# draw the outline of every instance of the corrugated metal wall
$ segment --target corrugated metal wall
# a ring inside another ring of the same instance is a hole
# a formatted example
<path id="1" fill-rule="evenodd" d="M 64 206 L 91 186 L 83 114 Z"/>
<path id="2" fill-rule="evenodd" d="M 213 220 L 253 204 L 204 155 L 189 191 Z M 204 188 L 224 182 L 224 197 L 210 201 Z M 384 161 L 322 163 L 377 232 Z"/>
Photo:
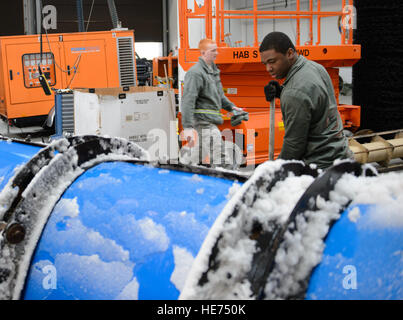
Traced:
<path id="1" fill-rule="evenodd" d="M 2 36 L 15 35 L 19 35 L 24 34 L 24 27 L 23 4 L 23 0 L 19 0 L 17 1 L 1 1 L 0 20 L 0 35 Z"/>
<path id="2" fill-rule="evenodd" d="M 361 128 L 382 131 L 403 128 L 403 7 L 403 0 L 388 0 L 384 1 L 374 0 L 356 0 L 355 4 L 357 13 L 357 28 L 355 32 L 355 43 L 362 44 L 362 59 L 353 67 L 353 103 L 362 106 Z"/>
<path id="3" fill-rule="evenodd" d="M 119 18 L 122 22 L 122 26 L 135 30 L 136 41 L 162 42 L 162 0 L 156 0 L 143 1 L 137 0 L 115 0 L 117 10 Z M 15 1 L 2 1 L 0 13 L 0 35 L 19 35 L 24 34 L 23 0 L 17 0 Z M 74 32 L 78 31 L 76 4 L 76 0 L 42 0 L 44 7 L 48 4 L 54 5 L 57 10 L 57 30 L 49 30 L 50 33 Z M 106 0 L 95 0 L 91 17 L 91 21 L 88 27 L 88 31 L 96 31 L 109 30 L 112 28 L 112 24 Z M 87 22 L 91 7 L 92 0 L 83 0 L 83 9 L 86 28 Z"/>

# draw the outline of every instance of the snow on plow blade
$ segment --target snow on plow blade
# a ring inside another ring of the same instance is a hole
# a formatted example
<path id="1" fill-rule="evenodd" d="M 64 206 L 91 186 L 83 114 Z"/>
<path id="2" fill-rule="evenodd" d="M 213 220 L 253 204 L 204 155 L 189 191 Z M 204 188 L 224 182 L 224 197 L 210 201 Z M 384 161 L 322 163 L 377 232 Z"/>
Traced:
<path id="1" fill-rule="evenodd" d="M 9 180 L 14 174 L 15 170 L 18 166 L 22 165 L 29 161 L 43 146 L 23 143 L 18 143 L 14 142 L 10 139 L 5 139 L 0 136 L 0 190 L 2 190 Z"/>
<path id="2" fill-rule="evenodd" d="M 0 299 L 302 299 L 403 299 L 402 266 L 403 220 L 402 214 L 403 174 L 398 172 L 379 175 L 370 167 L 347 161 L 339 163 L 324 173 L 296 161 L 267 162 L 258 167 L 249 179 L 244 174 L 190 166 L 151 164 L 142 148 L 123 139 L 85 136 L 59 140 L 46 147 L 26 145 L 13 141 L 0 141 L 0 196 L 1 244 L 0 271 Z"/>
<path id="3" fill-rule="evenodd" d="M 263 163 L 225 207 L 208 234 L 194 263 L 181 294 L 180 299 L 403 299 L 403 281 L 401 274 L 403 267 L 403 172 L 394 172 L 378 175 L 373 167 L 347 161 L 341 162 L 319 174 L 301 164 L 290 162 L 282 163 Z"/>

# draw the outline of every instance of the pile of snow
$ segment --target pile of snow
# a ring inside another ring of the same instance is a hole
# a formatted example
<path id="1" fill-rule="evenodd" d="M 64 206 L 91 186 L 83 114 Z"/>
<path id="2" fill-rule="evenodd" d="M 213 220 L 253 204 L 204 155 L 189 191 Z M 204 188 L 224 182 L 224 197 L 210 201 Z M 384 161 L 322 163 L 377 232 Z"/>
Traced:
<path id="1" fill-rule="evenodd" d="M 301 293 L 305 291 L 308 278 L 312 270 L 321 260 L 325 245 L 323 240 L 326 236 L 329 230 L 330 223 L 338 219 L 342 208 L 348 203 L 349 199 L 345 197 L 340 197 L 336 194 L 331 192 L 329 201 L 326 201 L 322 198 L 318 196 L 316 200 L 316 205 L 319 210 L 315 211 L 308 210 L 297 216 L 295 223 L 291 223 L 284 235 L 283 240 L 276 254 L 274 267 L 268 278 L 265 290 L 265 299 L 283 299 L 291 297 L 299 297 Z"/>
<path id="2" fill-rule="evenodd" d="M 285 162 L 280 160 L 273 162 L 267 162 L 258 167 L 250 179 L 232 197 L 214 224 L 201 248 L 181 294 L 180 299 L 251 299 L 252 295 L 246 276 L 251 267 L 253 255 L 256 251 L 256 241 L 250 238 L 254 222 L 260 222 L 264 230 L 270 231 L 271 223 L 283 224 L 287 219 L 291 211 L 302 194 L 314 179 L 310 176 L 295 177 L 292 173 L 288 178 L 274 185 L 271 192 L 267 193 L 266 188 L 275 174 Z M 208 282 L 202 286 L 198 286 L 198 281 L 208 268 L 209 258 L 213 248 L 218 240 L 219 253 L 216 258 L 219 262 L 219 268 L 214 271 L 210 271 L 208 275 Z M 256 182 L 262 179 L 266 182 L 259 187 Z M 238 214 L 233 215 L 234 209 L 238 205 Z"/>
<path id="3" fill-rule="evenodd" d="M 372 205 L 367 213 L 369 216 L 367 227 L 378 228 L 394 227 L 399 228 L 403 228 L 403 172 L 390 172 L 374 177 L 355 177 L 348 174 L 340 180 L 336 186 L 335 192 L 342 196 L 347 197 L 352 200 L 352 205 L 357 204 L 367 204 Z M 359 212 L 358 207 L 356 212 L 349 212 L 349 218 L 357 221 L 363 213 Z"/>

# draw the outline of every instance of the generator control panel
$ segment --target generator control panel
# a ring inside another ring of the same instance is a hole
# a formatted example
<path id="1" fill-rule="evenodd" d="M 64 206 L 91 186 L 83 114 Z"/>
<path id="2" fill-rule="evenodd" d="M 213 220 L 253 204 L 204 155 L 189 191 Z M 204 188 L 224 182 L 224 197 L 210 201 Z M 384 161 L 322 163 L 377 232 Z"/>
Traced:
<path id="1" fill-rule="evenodd" d="M 56 85 L 55 62 L 53 54 L 54 53 L 46 52 L 41 54 L 39 53 L 34 53 L 24 54 L 22 58 L 23 62 L 24 84 L 26 88 L 32 88 L 41 87 L 40 78 L 40 73 L 38 68 L 41 67 L 42 73 L 46 78 L 50 86 Z"/>

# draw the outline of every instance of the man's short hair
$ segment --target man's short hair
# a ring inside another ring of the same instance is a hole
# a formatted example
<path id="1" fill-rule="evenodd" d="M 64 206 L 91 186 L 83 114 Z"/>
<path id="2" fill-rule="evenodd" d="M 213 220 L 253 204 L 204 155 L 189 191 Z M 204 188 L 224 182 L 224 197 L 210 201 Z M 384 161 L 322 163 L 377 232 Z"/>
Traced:
<path id="1" fill-rule="evenodd" d="M 216 44 L 216 43 L 214 40 L 210 39 L 203 39 L 201 40 L 200 41 L 198 47 L 199 50 L 206 50 L 208 45 L 211 44 Z"/>
<path id="2" fill-rule="evenodd" d="M 262 52 L 273 49 L 277 52 L 281 53 L 285 55 L 287 52 L 289 48 L 291 48 L 295 51 L 296 51 L 295 47 L 291 40 L 290 39 L 285 33 L 279 32 L 272 32 L 268 34 L 267 34 L 263 40 L 259 48 L 259 51 Z"/>

